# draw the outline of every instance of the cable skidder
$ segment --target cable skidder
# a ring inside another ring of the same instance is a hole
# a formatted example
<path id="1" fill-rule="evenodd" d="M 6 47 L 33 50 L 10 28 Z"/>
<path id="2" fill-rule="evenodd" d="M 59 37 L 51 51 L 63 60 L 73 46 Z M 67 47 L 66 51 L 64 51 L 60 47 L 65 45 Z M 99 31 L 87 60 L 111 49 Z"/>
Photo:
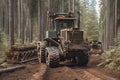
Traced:
<path id="1" fill-rule="evenodd" d="M 60 61 L 70 60 L 72 62 L 76 63 L 78 65 L 82 66 L 86 66 L 89 60 L 88 61 L 89 55 L 88 56 L 89 52 L 89 49 L 90 51 L 89 45 L 86 39 L 84 39 L 84 31 L 80 30 L 80 15 L 78 11 L 78 19 L 75 18 L 73 13 L 69 12 L 71 13 L 56 13 L 52 15 L 50 15 L 50 18 L 53 24 L 52 25 L 54 26 L 51 26 L 51 30 L 47 31 L 46 32 L 46 37 L 43 41 L 39 41 L 37 46 L 39 62 L 41 63 L 45 63 L 50 67 L 55 67 L 59 66 Z M 78 27 L 75 27 L 75 21 L 78 20 Z"/>

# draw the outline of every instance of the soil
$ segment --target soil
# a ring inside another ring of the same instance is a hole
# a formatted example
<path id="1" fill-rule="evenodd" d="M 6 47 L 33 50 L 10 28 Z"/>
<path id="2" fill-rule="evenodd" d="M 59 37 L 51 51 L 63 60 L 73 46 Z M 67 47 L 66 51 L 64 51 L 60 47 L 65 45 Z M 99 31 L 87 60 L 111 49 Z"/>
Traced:
<path id="1" fill-rule="evenodd" d="M 39 74 L 41 75 L 44 76 L 44 80 L 120 80 L 120 73 L 119 71 L 117 72 L 110 70 L 109 70 L 105 68 L 95 66 L 100 62 L 100 58 L 99 58 L 100 56 L 93 55 L 90 57 L 90 61 L 87 67 L 83 67 L 71 66 L 72 65 L 68 63 L 70 62 L 64 62 L 66 63 L 60 66 L 61 67 L 53 68 L 48 68 L 46 73 L 44 72 L 46 71 L 42 69 L 44 68 L 39 68 L 43 65 L 45 66 L 42 67 L 44 67 L 46 66 L 43 64 L 39 65 L 38 61 L 33 61 L 25 64 L 26 66 L 26 68 L 22 69 L 7 73 L 4 73 L 0 74 L 0 80 L 39 80 L 37 79 L 31 79 L 30 77 L 34 76 L 35 77 L 39 78 L 41 80 Z M 45 73 L 45 75 L 43 75 L 41 74 Z"/>
<path id="2" fill-rule="evenodd" d="M 26 68 L 17 70 L 11 72 L 5 73 L 0 74 L 0 80 L 28 80 L 28 76 L 29 77 L 35 73 L 37 72 L 39 66 L 40 66 L 38 62 L 37 61 L 33 61 L 35 62 L 31 62 L 24 65 L 26 65 Z"/>
<path id="3" fill-rule="evenodd" d="M 44 80 L 120 80 L 120 72 L 118 71 L 109 70 L 109 69 L 101 67 L 97 67 L 97 65 L 101 62 L 100 55 L 91 55 L 89 60 L 89 64 L 85 67 L 78 67 L 74 65 L 72 65 L 68 62 L 62 63 L 64 64 L 60 67 L 56 68 L 48 68 L 47 72 L 45 76 L 46 76 Z"/>
<path id="4" fill-rule="evenodd" d="M 99 68 L 94 66 L 93 68 L 93 66 L 89 66 L 89 65 L 86 67 L 82 67 L 70 66 L 66 65 L 68 66 L 64 66 L 56 68 L 48 68 L 45 79 L 43 80 L 120 80 L 120 75 L 119 77 L 120 73 L 119 74 L 114 72 L 114 75 L 109 72 L 111 71 L 107 70 L 106 72 L 104 68 Z"/>
<path id="5" fill-rule="evenodd" d="M 110 76 L 117 78 L 119 80 L 120 80 L 120 71 L 111 70 L 104 67 L 97 67 L 97 65 L 101 62 L 100 55 L 92 55 L 91 54 L 90 59 L 88 66 L 90 67 L 94 67 L 93 68 L 98 70 Z"/>

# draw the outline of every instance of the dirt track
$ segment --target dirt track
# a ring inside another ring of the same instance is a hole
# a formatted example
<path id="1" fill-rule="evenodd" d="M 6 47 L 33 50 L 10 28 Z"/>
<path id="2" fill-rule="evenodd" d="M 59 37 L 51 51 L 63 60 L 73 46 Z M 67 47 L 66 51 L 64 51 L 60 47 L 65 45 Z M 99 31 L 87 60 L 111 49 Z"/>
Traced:
<path id="1" fill-rule="evenodd" d="M 110 77 L 110 75 L 108 75 L 100 71 L 99 70 L 99 69 L 91 67 L 87 67 L 83 68 L 79 67 L 73 67 L 63 66 L 65 67 L 53 68 L 49 68 L 46 74 L 46 76 L 44 80 L 118 80 L 120 79 Z"/>
<path id="2" fill-rule="evenodd" d="M 6 73 L 4 73 L 0 74 L 0 80 L 28 80 L 28 76 L 29 77 L 38 71 L 38 67 L 41 66 L 37 63 L 39 62 L 32 62 L 25 64 L 26 66 L 26 68 L 17 70 L 15 71 L 10 72 Z"/>
<path id="3" fill-rule="evenodd" d="M 110 71 L 103 68 L 99 68 L 94 65 L 97 63 L 98 63 L 97 60 L 98 59 L 99 62 L 99 59 L 97 58 L 90 57 L 92 58 L 90 61 L 90 62 L 87 67 L 78 67 L 74 65 L 72 65 L 68 62 L 64 64 L 59 67 L 55 68 L 46 68 L 48 67 L 44 64 L 41 64 L 41 65 L 37 62 L 36 61 L 32 62 L 26 63 L 26 68 L 24 69 L 22 69 L 12 72 L 0 74 L 0 80 L 120 80 L 120 72 L 118 75 L 116 72 L 112 72 L 112 74 Z"/>

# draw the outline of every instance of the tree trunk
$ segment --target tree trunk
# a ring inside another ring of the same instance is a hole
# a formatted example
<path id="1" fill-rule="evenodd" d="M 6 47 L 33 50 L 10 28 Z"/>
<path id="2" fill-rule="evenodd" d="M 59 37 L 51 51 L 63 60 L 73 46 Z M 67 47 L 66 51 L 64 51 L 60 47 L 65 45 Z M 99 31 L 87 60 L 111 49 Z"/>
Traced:
<path id="1" fill-rule="evenodd" d="M 5 9 L 5 32 L 8 36 L 9 32 L 9 11 L 8 0 L 4 0 L 6 1 L 5 4 L 6 2 Z"/>
<path id="2" fill-rule="evenodd" d="M 45 29 L 44 24 L 44 12 L 45 10 L 44 9 L 45 5 L 44 7 L 44 2 L 45 1 L 41 0 L 41 10 L 40 8 L 41 12 L 40 10 L 41 14 L 40 12 L 41 16 L 41 40 L 45 39 L 44 38 L 44 27 Z"/>
<path id="3" fill-rule="evenodd" d="M 118 1 L 119 0 L 115 0 L 115 34 L 114 32 L 115 36 L 116 39 L 117 35 L 117 11 L 118 13 L 117 9 L 118 3 L 117 5 Z"/>
<path id="4" fill-rule="evenodd" d="M 34 41 L 33 40 L 33 28 L 31 22 L 31 14 L 29 14 L 29 21 L 30 33 L 30 42 Z"/>
<path id="5" fill-rule="evenodd" d="M 72 11 L 74 14 L 75 10 L 75 0 L 72 0 Z"/>
<path id="6" fill-rule="evenodd" d="M 3 23 L 3 15 L 4 17 L 3 12 L 3 1 L 1 0 L 0 5 L 0 27 L 2 31 L 4 30 Z"/>
<path id="7" fill-rule="evenodd" d="M 28 9 L 27 7 L 28 11 L 27 14 L 28 12 L 27 16 L 28 14 L 28 22 L 29 32 L 28 30 L 29 34 L 29 42 L 32 42 L 33 37 L 32 33 L 33 35 L 33 29 L 31 23 L 31 10 L 30 12 L 31 4 L 31 0 L 27 0 L 28 4 Z"/>
<path id="8" fill-rule="evenodd" d="M 50 31 L 50 20 L 49 16 L 50 10 L 50 0 L 48 0 L 48 4 L 47 17 L 47 27 L 46 25 L 48 31 L 49 29 Z"/>
<path id="9" fill-rule="evenodd" d="M 20 43 L 21 41 L 21 0 L 18 0 L 18 37 Z"/>
<path id="10" fill-rule="evenodd" d="M 14 3 L 14 32 L 16 36 L 17 39 L 18 37 L 18 20 L 17 17 L 18 19 L 17 14 L 18 16 L 17 7 L 17 0 L 15 0 Z"/>
<path id="11" fill-rule="evenodd" d="M 10 42 L 10 46 L 14 45 L 14 0 L 9 0 L 9 28 L 10 32 L 9 36 Z"/>
<path id="12" fill-rule="evenodd" d="M 105 43 L 105 49 L 108 49 L 109 43 L 109 39 L 110 39 L 109 35 L 111 34 L 109 34 L 110 28 L 110 0 L 107 0 L 106 5 L 106 27 L 105 32 L 106 30 L 105 36 L 106 34 L 105 40 L 106 38 Z"/>
<path id="13" fill-rule="evenodd" d="M 23 5 L 24 7 L 23 3 L 24 4 L 23 0 L 19 0 L 21 1 L 21 37 L 22 41 L 21 41 L 23 45 L 24 43 L 24 28 L 25 30 L 23 22 L 24 20 L 24 18 L 23 11 L 24 13 L 23 9 L 24 11 L 23 7 L 24 9 Z"/>
<path id="14" fill-rule="evenodd" d="M 41 42 L 42 38 L 42 32 L 41 29 L 42 31 L 41 24 L 42 24 L 41 21 L 42 20 L 41 15 L 41 0 L 38 0 L 38 31 L 39 33 L 38 38 Z"/>
<path id="15" fill-rule="evenodd" d="M 64 0 L 62 0 L 61 4 L 62 6 L 61 12 L 64 13 Z"/>
<path id="16" fill-rule="evenodd" d="M 0 31 L 2 28 L 1 29 L 2 26 L 2 0 L 0 0 Z"/>
<path id="17" fill-rule="evenodd" d="M 70 4 L 71 0 L 68 0 L 68 12 L 72 11 L 71 10 L 71 2 Z"/>

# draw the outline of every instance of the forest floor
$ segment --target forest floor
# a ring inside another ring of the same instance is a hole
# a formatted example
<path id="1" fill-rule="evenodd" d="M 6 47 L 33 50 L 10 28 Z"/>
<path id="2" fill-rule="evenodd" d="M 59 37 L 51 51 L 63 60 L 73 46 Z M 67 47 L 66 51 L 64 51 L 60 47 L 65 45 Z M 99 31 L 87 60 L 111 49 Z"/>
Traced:
<path id="1" fill-rule="evenodd" d="M 46 65 L 42 64 L 41 65 L 36 61 L 34 61 L 26 63 L 25 62 L 26 68 L 21 69 L 6 73 L 4 73 L 0 74 L 0 80 L 120 80 L 120 72 L 109 70 L 105 68 L 101 67 L 98 67 L 96 66 L 99 62 L 100 61 L 99 56 L 94 56 L 93 54 L 90 58 L 90 61 L 87 67 L 81 67 L 73 66 L 68 62 L 64 62 L 62 66 L 55 68 L 47 68 Z M 41 78 L 42 77 L 44 78 Z"/>
<path id="2" fill-rule="evenodd" d="M 28 80 L 28 77 L 32 76 L 32 74 L 36 73 L 40 65 L 39 64 L 37 61 L 31 61 L 33 62 L 29 62 L 25 64 L 26 66 L 26 67 L 22 69 L 16 70 L 9 72 L 0 74 L 0 80 Z"/>

